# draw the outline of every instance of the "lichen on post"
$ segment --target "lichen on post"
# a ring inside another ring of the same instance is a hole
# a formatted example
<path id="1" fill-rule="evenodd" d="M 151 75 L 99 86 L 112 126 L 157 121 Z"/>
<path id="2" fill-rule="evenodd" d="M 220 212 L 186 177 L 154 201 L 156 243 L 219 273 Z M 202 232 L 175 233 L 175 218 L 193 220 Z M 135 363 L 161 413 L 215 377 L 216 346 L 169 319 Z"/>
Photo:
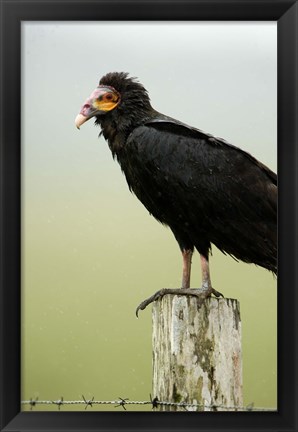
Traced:
<path id="1" fill-rule="evenodd" d="M 223 411 L 236 409 L 243 404 L 242 395 L 242 366 L 240 309 L 238 300 L 222 298 L 209 298 L 198 308 L 197 298 L 189 296 L 167 295 L 154 302 L 152 311 L 153 333 L 153 394 L 158 400 L 179 403 L 183 402 L 199 406 L 178 407 L 174 405 L 159 405 L 159 410 L 176 411 L 186 410 L 193 411 Z"/>

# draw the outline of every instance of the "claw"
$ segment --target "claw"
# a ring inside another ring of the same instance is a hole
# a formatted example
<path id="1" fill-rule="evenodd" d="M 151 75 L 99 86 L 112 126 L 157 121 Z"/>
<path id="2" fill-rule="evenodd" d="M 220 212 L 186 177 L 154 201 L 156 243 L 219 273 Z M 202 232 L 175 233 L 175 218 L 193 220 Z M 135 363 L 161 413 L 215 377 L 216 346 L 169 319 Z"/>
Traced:
<path id="1" fill-rule="evenodd" d="M 146 299 L 140 303 L 136 310 L 136 315 L 138 319 L 138 316 L 139 310 L 144 310 L 148 305 L 156 300 L 166 294 L 172 293 L 176 294 L 177 289 L 168 289 L 164 288 L 158 291 L 150 297 Z M 169 292 L 170 291 L 172 292 Z"/>
<path id="2" fill-rule="evenodd" d="M 212 288 L 211 294 L 212 294 L 216 297 L 218 297 L 216 298 L 223 297 L 224 299 L 224 295 L 221 293 Z"/>

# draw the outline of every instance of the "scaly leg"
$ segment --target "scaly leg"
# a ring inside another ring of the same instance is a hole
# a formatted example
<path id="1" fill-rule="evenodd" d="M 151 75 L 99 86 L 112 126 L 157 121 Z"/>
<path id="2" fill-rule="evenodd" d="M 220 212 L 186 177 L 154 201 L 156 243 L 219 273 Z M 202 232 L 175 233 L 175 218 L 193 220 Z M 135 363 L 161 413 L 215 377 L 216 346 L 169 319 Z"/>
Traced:
<path id="1" fill-rule="evenodd" d="M 202 277 L 202 288 L 200 289 L 202 293 L 205 293 L 206 297 L 210 296 L 212 294 L 216 296 L 217 297 L 223 296 L 223 295 L 214 289 L 213 290 L 210 276 L 209 261 L 208 257 L 203 256 L 205 255 L 200 254 L 201 265 Z"/>
<path id="2" fill-rule="evenodd" d="M 189 249 L 184 249 L 183 251 L 182 249 L 183 264 L 182 283 L 182 289 L 185 289 L 190 288 L 190 283 L 191 267 L 191 263 L 193 252 L 193 250 Z"/>

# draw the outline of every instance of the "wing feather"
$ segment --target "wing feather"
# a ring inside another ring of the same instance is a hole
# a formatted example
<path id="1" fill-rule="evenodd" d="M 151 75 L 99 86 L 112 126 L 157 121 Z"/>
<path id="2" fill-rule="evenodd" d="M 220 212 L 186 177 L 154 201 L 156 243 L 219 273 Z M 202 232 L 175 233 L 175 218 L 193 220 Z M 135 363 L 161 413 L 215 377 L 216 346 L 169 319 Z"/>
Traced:
<path id="1" fill-rule="evenodd" d="M 203 240 L 213 243 L 221 250 L 247 262 L 269 261 L 262 266 L 269 266 L 276 259 L 277 179 L 275 174 L 263 164 L 247 153 L 228 143 L 203 132 L 167 118 L 150 121 L 134 130 L 129 137 L 122 155 L 119 160 L 131 189 L 155 217 L 163 223 L 167 224 L 174 230 L 181 229 L 188 234 L 198 249 Z"/>

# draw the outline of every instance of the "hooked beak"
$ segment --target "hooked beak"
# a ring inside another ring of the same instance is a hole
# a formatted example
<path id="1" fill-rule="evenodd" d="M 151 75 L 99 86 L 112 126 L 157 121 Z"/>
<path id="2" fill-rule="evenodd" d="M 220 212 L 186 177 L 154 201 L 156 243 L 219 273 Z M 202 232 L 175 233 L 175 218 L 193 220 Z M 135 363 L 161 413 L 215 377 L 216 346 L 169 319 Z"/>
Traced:
<path id="1" fill-rule="evenodd" d="M 89 98 L 85 101 L 79 113 L 75 119 L 75 124 L 78 129 L 80 129 L 80 126 L 86 122 L 86 121 L 95 116 L 105 114 L 109 111 L 113 109 L 119 104 L 120 100 L 120 95 L 113 88 L 104 86 L 98 86 L 92 93 Z"/>
<path id="2" fill-rule="evenodd" d="M 88 120 L 88 117 L 84 116 L 84 115 L 80 113 L 76 116 L 75 120 L 75 124 L 78 130 L 79 128 L 80 130 L 80 126 Z"/>

